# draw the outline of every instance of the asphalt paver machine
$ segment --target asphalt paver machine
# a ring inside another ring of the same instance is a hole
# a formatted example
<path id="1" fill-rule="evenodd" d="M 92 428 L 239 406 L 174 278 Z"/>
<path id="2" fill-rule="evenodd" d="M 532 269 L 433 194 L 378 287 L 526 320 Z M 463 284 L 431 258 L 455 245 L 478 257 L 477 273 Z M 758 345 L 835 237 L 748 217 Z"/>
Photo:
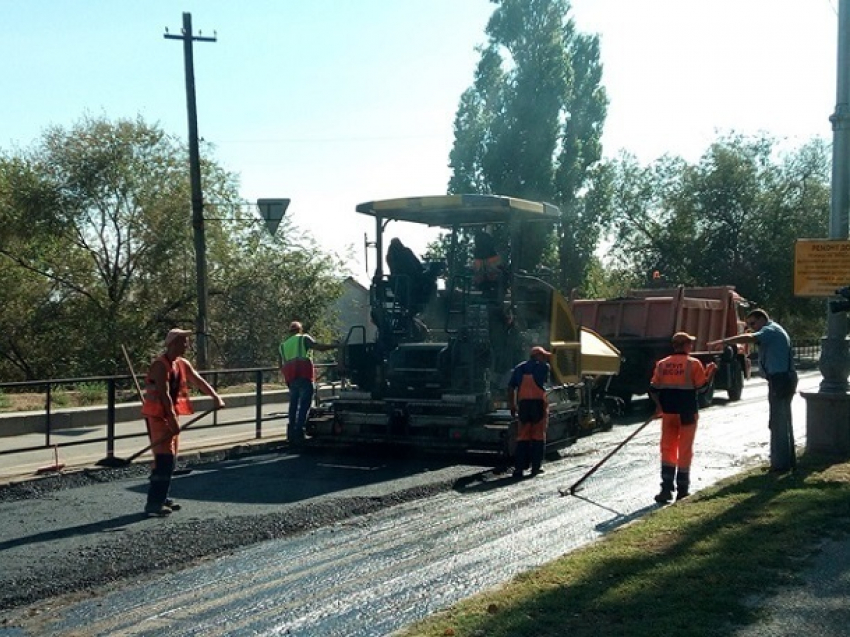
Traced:
<path id="1" fill-rule="evenodd" d="M 546 443 L 548 452 L 567 446 L 579 436 L 610 427 L 615 405 L 606 388 L 621 365 L 619 351 L 593 331 L 576 325 L 566 298 L 540 276 L 518 269 L 532 225 L 558 223 L 560 214 L 556 206 L 503 196 L 447 195 L 374 201 L 357 205 L 357 212 L 374 217 L 378 260 L 370 288 L 370 311 L 375 330 L 355 325 L 348 333 L 338 359 L 343 380 L 339 391 L 313 411 L 307 425 L 310 444 L 397 445 L 445 451 L 490 451 L 511 455 L 513 447 L 511 416 L 507 408 L 507 383 L 513 367 L 527 358 L 531 347 L 540 345 L 552 352 L 550 385 L 546 388 L 551 411 Z M 447 258 L 423 262 L 393 233 L 414 223 L 443 229 L 447 240 Z"/>

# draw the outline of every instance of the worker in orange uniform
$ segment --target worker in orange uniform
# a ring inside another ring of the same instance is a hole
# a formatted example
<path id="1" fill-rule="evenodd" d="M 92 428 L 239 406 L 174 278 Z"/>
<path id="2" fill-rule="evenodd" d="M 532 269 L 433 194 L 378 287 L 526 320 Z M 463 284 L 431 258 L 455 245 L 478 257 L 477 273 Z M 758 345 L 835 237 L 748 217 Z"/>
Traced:
<path id="1" fill-rule="evenodd" d="M 549 379 L 550 369 L 548 361 L 552 355 L 542 347 L 536 346 L 530 350 L 530 359 L 514 367 L 508 383 L 508 400 L 511 416 L 518 419 L 517 443 L 515 453 L 515 467 L 513 478 L 521 478 L 530 465 L 532 478 L 540 473 L 544 455 L 546 435 L 549 413 L 549 406 L 545 386 Z"/>
<path id="2" fill-rule="evenodd" d="M 169 331 L 165 339 L 165 351 L 151 363 L 145 382 L 142 412 L 146 419 L 154 456 L 154 464 L 152 469 L 145 513 L 151 516 L 165 517 L 182 507 L 168 497 L 177 455 L 180 429 L 178 419 L 180 415 L 186 415 L 194 412 L 189 397 L 188 385 L 192 386 L 213 399 L 215 409 L 223 408 L 225 404 L 223 400 L 207 381 L 199 375 L 188 360 L 183 357 L 188 347 L 188 341 L 192 331 L 175 328 Z"/>
<path id="3" fill-rule="evenodd" d="M 673 354 L 657 362 L 651 381 L 650 395 L 656 406 L 656 414 L 661 414 L 662 428 L 660 445 L 661 459 L 661 491 L 655 497 L 656 502 L 664 504 L 672 502 L 675 487 L 677 501 L 689 496 L 690 478 L 690 468 L 693 455 L 693 446 L 698 420 L 698 393 L 708 387 L 716 371 L 716 366 L 713 362 L 704 367 L 700 360 L 690 356 L 696 338 L 685 332 L 678 332 L 672 336 Z"/>
<path id="4" fill-rule="evenodd" d="M 493 236 L 482 230 L 474 234 L 473 257 L 472 268 L 474 285 L 486 296 L 496 298 L 500 285 L 503 281 L 505 272 L 501 257 L 497 252 Z"/>

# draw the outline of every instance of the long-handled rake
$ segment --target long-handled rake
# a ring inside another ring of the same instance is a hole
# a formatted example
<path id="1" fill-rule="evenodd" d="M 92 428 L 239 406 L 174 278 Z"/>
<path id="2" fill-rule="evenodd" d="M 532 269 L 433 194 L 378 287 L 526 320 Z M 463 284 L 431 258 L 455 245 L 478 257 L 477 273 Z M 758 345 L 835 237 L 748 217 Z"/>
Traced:
<path id="1" fill-rule="evenodd" d="M 120 467 L 127 466 L 148 451 L 172 437 L 171 433 L 161 437 L 137 452 L 127 458 L 121 458 L 114 456 L 110 456 L 102 459 L 97 462 L 98 466 L 115 467 Z M 184 424 L 180 426 L 179 431 L 182 432 L 214 411 L 215 410 L 211 409 L 197 415 Z"/>
<path id="2" fill-rule="evenodd" d="M 98 461 L 96 464 L 100 466 L 111 467 L 122 467 L 130 464 L 139 457 L 154 447 L 170 438 L 170 434 L 155 441 L 135 454 L 126 459 L 120 458 L 110 455 Z M 143 394 L 132 363 L 126 349 L 122 344 L 122 350 L 130 372 L 134 382 L 139 400 L 143 402 Z M 180 433 L 213 411 L 209 410 L 193 418 L 180 427 Z M 191 472 L 191 469 L 179 469 L 174 471 L 174 475 Z M 146 417 L 145 422 L 149 435 L 150 433 L 150 427 Z"/>
<path id="3" fill-rule="evenodd" d="M 641 425 L 594 466 L 570 487 L 566 487 L 558 490 L 561 496 L 574 495 L 582 483 L 592 475 L 606 462 L 637 435 L 657 417 L 653 414 Z"/>

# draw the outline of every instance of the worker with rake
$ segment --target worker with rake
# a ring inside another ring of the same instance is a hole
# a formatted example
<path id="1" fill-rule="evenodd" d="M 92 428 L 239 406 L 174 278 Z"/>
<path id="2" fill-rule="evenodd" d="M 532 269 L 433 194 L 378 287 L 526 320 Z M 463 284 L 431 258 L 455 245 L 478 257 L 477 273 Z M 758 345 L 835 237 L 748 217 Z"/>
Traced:
<path id="1" fill-rule="evenodd" d="M 145 382 L 142 411 L 147 421 L 154 459 L 145 511 L 150 516 L 164 517 L 180 509 L 180 505 L 173 501 L 168 496 L 176 461 L 180 433 L 179 416 L 194 413 L 189 397 L 189 384 L 213 399 L 216 410 L 226 406 L 221 397 L 206 380 L 202 378 L 184 356 L 187 350 L 191 331 L 176 328 L 169 331 L 165 339 L 165 351 L 151 363 Z"/>
<path id="2" fill-rule="evenodd" d="M 657 503 L 666 504 L 672 501 L 675 488 L 677 501 L 689 496 L 690 480 L 690 468 L 693 455 L 693 446 L 698 420 L 698 393 L 709 385 L 717 368 L 713 362 L 704 367 L 700 360 L 690 356 L 695 338 L 685 332 L 676 332 L 672 338 L 673 354 L 657 361 L 651 381 L 650 394 L 656 406 L 656 414 L 661 414 L 662 428 L 660 445 L 661 459 L 661 491 L 654 497 Z"/>

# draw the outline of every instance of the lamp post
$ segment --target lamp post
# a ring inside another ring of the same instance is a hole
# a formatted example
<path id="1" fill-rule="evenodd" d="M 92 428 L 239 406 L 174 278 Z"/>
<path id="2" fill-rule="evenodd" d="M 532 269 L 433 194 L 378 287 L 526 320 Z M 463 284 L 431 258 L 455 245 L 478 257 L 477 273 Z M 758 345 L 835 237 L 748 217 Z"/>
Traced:
<path id="1" fill-rule="evenodd" d="M 819 365 L 823 378 L 817 393 L 802 393 L 807 402 L 807 426 L 806 449 L 810 452 L 845 456 L 850 455 L 850 394 L 848 390 L 848 375 L 850 371 L 847 336 L 847 318 L 844 312 L 836 313 L 828 311 L 827 334 L 822 343 Z M 843 240 L 848 239 L 848 223 L 850 219 L 850 103 L 850 0 L 839 0 L 837 63 L 837 95 L 835 112 L 830 118 L 833 130 L 833 144 L 829 238 Z"/>
<path id="2" fill-rule="evenodd" d="M 829 239 L 848 239 L 848 223 L 850 219 L 850 126 L 850 1 L 840 0 L 838 19 L 837 92 L 835 113 L 830 117 L 833 130 L 833 139 Z M 827 335 L 823 340 L 820 367 L 823 377 L 819 392 L 838 394 L 845 393 L 848 388 L 848 374 L 850 370 L 847 339 L 847 316 L 843 313 L 827 312 Z"/>

